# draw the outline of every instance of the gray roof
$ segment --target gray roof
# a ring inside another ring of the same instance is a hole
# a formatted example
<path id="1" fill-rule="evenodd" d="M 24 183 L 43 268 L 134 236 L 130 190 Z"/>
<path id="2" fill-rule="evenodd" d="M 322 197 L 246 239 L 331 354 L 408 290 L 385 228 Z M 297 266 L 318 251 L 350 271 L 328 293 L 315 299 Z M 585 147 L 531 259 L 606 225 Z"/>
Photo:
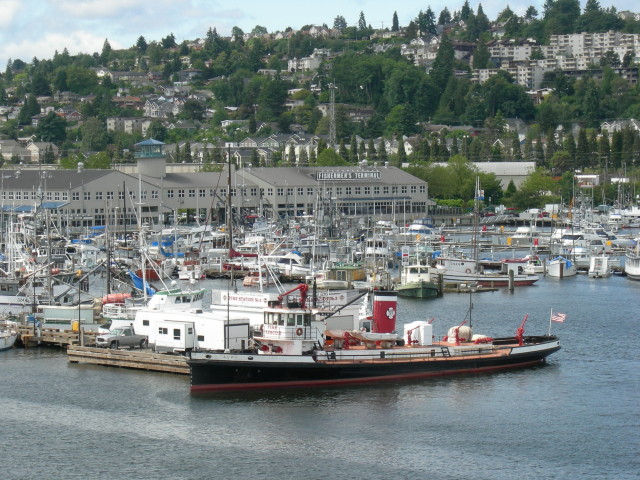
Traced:
<path id="1" fill-rule="evenodd" d="M 5 190 L 31 190 L 42 184 L 43 189 L 54 191 L 72 190 L 80 186 L 94 181 L 108 175 L 112 174 L 114 170 L 84 170 L 80 172 L 76 170 L 38 170 L 34 169 L 14 170 L 4 169 L 0 171 Z"/>

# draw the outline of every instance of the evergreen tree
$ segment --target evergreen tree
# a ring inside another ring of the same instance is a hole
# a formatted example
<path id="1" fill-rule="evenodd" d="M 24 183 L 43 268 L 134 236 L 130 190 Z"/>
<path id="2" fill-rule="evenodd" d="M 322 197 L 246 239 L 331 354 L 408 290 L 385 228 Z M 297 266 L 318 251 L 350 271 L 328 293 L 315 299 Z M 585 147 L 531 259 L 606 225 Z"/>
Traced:
<path id="1" fill-rule="evenodd" d="M 399 134 L 398 133 L 397 140 L 396 138 L 398 144 L 397 159 L 397 166 L 400 167 L 407 161 L 407 156 L 404 144 L 404 140 L 403 135 Z"/>
<path id="2" fill-rule="evenodd" d="M 606 131 L 603 131 L 598 142 L 598 147 L 599 167 L 605 169 L 605 175 L 611 166 L 611 148 L 610 143 L 609 136 Z"/>
<path id="3" fill-rule="evenodd" d="M 446 25 L 451 22 L 451 15 L 447 7 L 445 6 L 441 12 L 438 19 L 438 24 L 441 25 Z"/>
<path id="4" fill-rule="evenodd" d="M 363 138 L 360 142 L 358 150 L 358 160 L 361 160 L 365 158 L 366 154 L 366 148 L 364 139 Z"/>
<path id="5" fill-rule="evenodd" d="M 260 165 L 260 157 L 259 157 L 257 149 L 253 149 L 251 159 L 251 163 L 252 167 L 259 167 Z"/>
<path id="6" fill-rule="evenodd" d="M 338 155 L 345 161 L 349 161 L 349 157 L 345 144 L 344 139 L 340 139 L 338 151 Z"/>
<path id="7" fill-rule="evenodd" d="M 295 166 L 297 163 L 295 148 L 293 144 L 290 144 L 288 150 L 288 154 L 286 158 L 286 166 Z"/>
<path id="8" fill-rule="evenodd" d="M 349 162 L 353 164 L 357 164 L 358 162 L 358 146 L 356 136 L 354 132 L 351 137 L 350 141 L 349 156 Z"/>
<path id="9" fill-rule="evenodd" d="M 24 104 L 20 110 L 18 117 L 18 125 L 31 125 L 32 121 L 32 117 L 40 113 L 41 109 L 39 103 L 38 103 L 34 94 L 29 94 L 26 99 Z"/>
<path id="10" fill-rule="evenodd" d="M 361 11 L 359 16 L 358 25 L 358 31 L 362 32 L 367 30 L 367 25 L 363 11 Z"/>
<path id="11" fill-rule="evenodd" d="M 378 160 L 377 154 L 373 138 L 370 138 L 368 143 L 367 150 L 367 157 L 368 161 L 372 163 Z"/>
<path id="12" fill-rule="evenodd" d="M 397 13 L 398 12 L 394 11 L 392 22 L 392 24 L 391 31 L 396 32 L 400 31 L 399 30 L 399 25 Z"/>
<path id="13" fill-rule="evenodd" d="M 443 33 L 441 40 L 433 65 L 430 75 L 435 85 L 438 89 L 440 94 L 444 91 L 450 78 L 453 74 L 455 58 L 455 53 L 452 45 L 447 35 Z"/>
<path id="14" fill-rule="evenodd" d="M 148 46 L 148 45 L 144 37 L 145 36 L 140 36 L 137 40 L 136 44 L 136 48 L 139 54 L 145 54 L 147 50 Z"/>
<path id="15" fill-rule="evenodd" d="M 304 167 L 308 167 L 309 165 L 309 160 L 307 152 L 307 150 L 303 148 L 300 152 L 298 163 L 299 166 Z"/>
<path id="16" fill-rule="evenodd" d="M 106 66 L 109 62 L 111 57 L 112 49 L 108 40 L 109 39 L 105 39 L 101 53 L 99 59 L 101 65 Z"/>
<path id="17" fill-rule="evenodd" d="M 388 161 L 388 157 L 384 138 L 381 138 L 380 141 L 378 150 L 377 155 L 378 159 L 382 162 L 386 162 Z"/>
<path id="18" fill-rule="evenodd" d="M 183 158 L 182 160 L 186 163 L 193 163 L 193 159 L 191 151 L 191 145 L 189 141 L 186 141 L 184 146 L 183 153 Z"/>
<path id="19" fill-rule="evenodd" d="M 578 168 L 584 168 L 589 166 L 589 160 L 590 154 L 589 145 L 585 128 L 581 128 L 578 134 L 578 139 L 576 149 L 576 164 Z"/>

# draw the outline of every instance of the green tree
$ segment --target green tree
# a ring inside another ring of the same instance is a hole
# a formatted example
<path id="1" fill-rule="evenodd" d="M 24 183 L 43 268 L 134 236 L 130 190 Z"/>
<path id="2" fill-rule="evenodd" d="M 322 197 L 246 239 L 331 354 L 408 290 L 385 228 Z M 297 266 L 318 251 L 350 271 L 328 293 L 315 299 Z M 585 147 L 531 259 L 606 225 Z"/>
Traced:
<path id="1" fill-rule="evenodd" d="M 111 59 L 112 49 L 108 39 L 105 39 L 99 59 L 100 64 L 103 65 L 107 65 Z"/>
<path id="2" fill-rule="evenodd" d="M 150 124 L 147 132 L 148 138 L 157 140 L 162 142 L 166 140 L 167 134 L 167 128 L 163 125 L 162 121 L 158 119 L 153 119 Z"/>
<path id="3" fill-rule="evenodd" d="M 148 45 L 143 35 L 137 38 L 136 46 L 137 52 L 140 54 L 145 54 L 147 50 L 148 46 Z"/>
<path id="4" fill-rule="evenodd" d="M 24 104 L 20 110 L 18 117 L 18 121 L 19 125 L 31 125 L 32 121 L 32 117 L 39 114 L 41 110 L 39 103 L 38 103 L 34 94 L 29 94 L 26 99 Z"/>
<path id="5" fill-rule="evenodd" d="M 108 142 L 108 137 L 105 126 L 103 124 L 98 118 L 93 117 L 87 119 L 80 128 L 80 132 L 82 136 L 82 140 L 81 144 L 83 149 L 86 151 L 97 151 L 104 150 Z"/>
<path id="6" fill-rule="evenodd" d="M 433 65 L 432 70 L 430 75 L 434 82 L 440 93 L 444 91 L 450 76 L 453 74 L 455 58 L 455 53 L 451 42 L 446 34 L 442 34 L 441 41 Z"/>
<path id="7" fill-rule="evenodd" d="M 316 165 L 324 167 L 331 166 L 346 166 L 348 163 L 331 148 L 325 148 L 322 152 L 318 154 Z"/>
<path id="8" fill-rule="evenodd" d="M 52 142 L 58 144 L 60 144 L 65 141 L 67 132 L 66 128 L 67 124 L 66 120 L 52 112 L 49 112 L 48 114 L 39 120 L 36 132 L 37 135 L 40 140 L 46 142 Z"/>
<path id="9" fill-rule="evenodd" d="M 400 31 L 399 30 L 399 25 L 397 13 L 395 10 L 393 16 L 392 20 L 392 24 L 391 31 L 396 32 Z"/>

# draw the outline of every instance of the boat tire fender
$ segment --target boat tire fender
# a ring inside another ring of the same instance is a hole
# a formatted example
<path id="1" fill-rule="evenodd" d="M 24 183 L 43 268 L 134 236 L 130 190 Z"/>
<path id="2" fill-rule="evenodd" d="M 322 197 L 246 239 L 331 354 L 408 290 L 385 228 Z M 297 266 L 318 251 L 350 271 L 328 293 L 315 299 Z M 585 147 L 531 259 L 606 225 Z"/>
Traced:
<path id="1" fill-rule="evenodd" d="M 465 273 L 469 274 L 471 273 L 471 269 L 467 268 L 465 271 Z"/>
<path id="2" fill-rule="evenodd" d="M 303 333 L 303 329 L 301 328 L 297 328 L 296 330 L 296 334 L 297 336 L 301 336 Z"/>

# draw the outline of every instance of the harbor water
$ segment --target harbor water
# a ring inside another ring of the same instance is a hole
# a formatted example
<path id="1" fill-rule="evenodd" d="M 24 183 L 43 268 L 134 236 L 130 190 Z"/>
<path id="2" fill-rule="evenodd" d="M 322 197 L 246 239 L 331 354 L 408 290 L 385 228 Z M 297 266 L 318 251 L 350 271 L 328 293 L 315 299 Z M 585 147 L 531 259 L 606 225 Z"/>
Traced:
<path id="1" fill-rule="evenodd" d="M 640 283 L 618 276 L 598 280 L 581 275 L 563 280 L 543 278 L 534 286 L 474 294 L 471 321 L 475 332 L 495 336 L 513 335 L 527 313 L 526 334 L 548 333 L 550 310 L 567 314 L 565 322 L 551 324 L 552 333 L 559 335 L 563 348 L 542 367 L 501 373 L 360 386 L 200 396 L 189 394 L 189 377 L 68 363 L 64 352 L 54 349 L 14 349 L 0 354 L 0 412 L 6 479 L 294 479 L 519 479 L 638 479 L 640 468 L 640 385 L 638 336 Z M 445 335 L 449 327 L 460 324 L 467 314 L 471 298 L 464 294 L 448 293 L 434 300 L 399 299 L 398 316 L 402 321 L 433 318 L 434 334 Z M 221 285 L 220 281 L 206 281 L 206 285 Z"/>

